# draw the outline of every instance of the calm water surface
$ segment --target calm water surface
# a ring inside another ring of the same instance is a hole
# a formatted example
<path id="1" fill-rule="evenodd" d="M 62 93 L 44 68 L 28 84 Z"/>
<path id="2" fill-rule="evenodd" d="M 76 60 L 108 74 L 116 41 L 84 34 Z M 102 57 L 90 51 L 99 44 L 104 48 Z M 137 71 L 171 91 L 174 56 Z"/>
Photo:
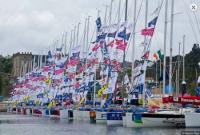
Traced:
<path id="1" fill-rule="evenodd" d="M 17 115 L 12 114 L 0 113 L 0 135 L 180 135 L 182 130 L 200 130 L 200 129 L 187 129 L 181 128 L 183 129 L 169 128 L 140 128 L 136 129 L 132 128 L 114 127 L 107 127 L 106 125 L 92 124 L 88 123 L 90 122 L 76 121 L 61 120 L 55 119 L 43 118 L 31 116 Z"/>

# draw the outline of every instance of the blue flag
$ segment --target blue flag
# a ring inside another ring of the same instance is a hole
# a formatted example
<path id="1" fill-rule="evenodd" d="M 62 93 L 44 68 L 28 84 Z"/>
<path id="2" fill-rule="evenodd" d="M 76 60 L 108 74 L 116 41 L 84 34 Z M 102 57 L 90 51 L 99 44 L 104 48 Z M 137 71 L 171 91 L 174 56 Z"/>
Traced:
<path id="1" fill-rule="evenodd" d="M 153 20 L 148 23 L 148 27 L 155 27 L 158 17 L 155 17 Z"/>
<path id="2" fill-rule="evenodd" d="M 112 32 L 114 33 L 108 33 L 107 37 L 110 37 L 115 38 L 116 34 L 116 32 Z"/>
<path id="3" fill-rule="evenodd" d="M 96 21 L 97 30 L 100 31 L 102 25 L 100 17 L 98 17 Z"/>

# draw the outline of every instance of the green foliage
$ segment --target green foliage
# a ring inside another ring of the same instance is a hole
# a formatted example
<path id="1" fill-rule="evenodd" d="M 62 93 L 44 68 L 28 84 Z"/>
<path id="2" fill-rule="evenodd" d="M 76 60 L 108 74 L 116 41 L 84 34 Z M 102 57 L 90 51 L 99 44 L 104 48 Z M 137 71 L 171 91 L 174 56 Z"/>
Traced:
<path id="1" fill-rule="evenodd" d="M 198 75 L 199 77 L 200 75 L 200 68 L 198 65 L 198 64 L 200 61 L 200 48 L 198 44 L 194 44 L 193 48 L 192 49 L 189 53 L 185 55 L 185 77 L 187 85 L 187 89 L 190 94 L 193 95 L 195 94 L 195 89 L 197 85 L 196 84 Z M 176 77 L 175 72 L 176 72 L 178 63 L 177 64 L 178 56 L 179 55 L 172 57 L 173 63 L 173 72 L 174 72 L 172 80 L 173 86 L 175 86 Z M 153 77 L 155 80 L 156 76 L 156 66 L 154 63 L 152 66 L 147 69 L 146 77 Z M 181 86 L 182 79 L 183 77 L 182 75 L 183 71 L 182 66 L 183 68 L 182 62 L 183 58 L 181 55 L 180 60 L 180 79 L 179 77 L 180 82 L 179 82 Z M 159 76 L 160 62 L 159 60 L 157 63 L 157 77 L 159 80 L 160 74 Z M 166 57 L 166 63 L 167 65 L 166 72 L 169 73 L 169 57 Z M 168 82 L 169 81 L 166 81 L 166 85 Z M 179 88 L 182 88 L 180 85 Z M 196 72 L 197 70 L 197 74 Z M 162 62 L 163 64 L 163 61 Z M 163 66 L 162 67 L 163 69 Z M 181 89 L 180 90 L 181 92 Z"/>
<path id="2" fill-rule="evenodd" d="M 4 57 L 0 55 L 0 72 L 7 73 L 11 73 L 12 69 L 12 58 L 13 57 L 9 56 Z"/>
<path id="3" fill-rule="evenodd" d="M 10 56 L 2 57 L 4 56 L 0 55 L 0 97 L 1 95 L 5 97 L 9 95 L 9 90 L 11 89 L 12 85 L 11 86 L 10 81 L 11 77 L 10 77 L 12 70 L 12 57 Z"/>

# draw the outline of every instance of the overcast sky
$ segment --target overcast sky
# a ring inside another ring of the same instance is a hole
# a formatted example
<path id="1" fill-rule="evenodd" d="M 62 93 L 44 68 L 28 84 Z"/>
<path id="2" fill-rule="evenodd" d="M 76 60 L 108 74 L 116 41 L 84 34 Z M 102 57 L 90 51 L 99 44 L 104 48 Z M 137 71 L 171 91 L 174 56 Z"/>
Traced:
<path id="1" fill-rule="evenodd" d="M 94 21 L 97 15 L 97 9 L 100 9 L 101 11 L 100 15 L 104 18 L 105 5 L 109 5 L 110 0 L 0 0 L 0 54 L 7 55 L 11 55 L 14 53 L 23 51 L 37 53 L 44 53 L 51 46 L 56 39 L 61 40 L 62 33 L 65 31 L 71 31 L 76 24 L 81 21 L 81 31 L 83 28 L 85 19 L 88 15 L 92 16 L 90 24 L 90 29 L 92 34 L 92 30 L 95 25 Z M 178 42 L 182 42 L 182 37 L 185 33 L 186 37 L 186 52 L 190 51 L 193 45 L 196 41 L 189 19 L 188 13 L 192 19 L 194 28 L 194 29 L 199 42 L 200 38 L 200 32 L 198 29 L 194 14 L 190 9 L 190 4 L 195 3 L 199 6 L 195 13 L 200 26 L 200 0 L 175 0 L 175 6 L 174 31 L 173 54 L 177 54 L 178 50 Z M 164 16 L 164 5 L 163 5 L 158 21 L 158 23 L 155 34 L 153 38 L 152 47 L 152 53 L 159 49 L 163 49 Z M 144 4 L 143 4 L 137 25 L 137 31 L 140 31 L 144 26 Z M 151 14 L 161 1 L 162 0 L 149 0 L 149 18 L 151 18 Z M 133 14 L 133 0 L 129 0 L 129 8 L 128 12 L 129 16 L 128 18 L 131 22 Z M 143 40 L 139 34 L 136 37 L 136 49 L 140 50 L 140 44 Z M 113 7 L 113 18 L 115 18 L 118 6 L 117 5 L 119 0 L 114 0 Z M 138 0 L 137 10 L 139 10 L 139 7 L 142 0 Z M 170 19 L 169 17 L 168 34 L 169 38 Z M 122 9 L 124 9 L 124 0 L 122 0 Z M 170 3 L 169 4 L 169 14 L 170 12 Z M 169 41 L 167 50 L 169 50 Z M 138 50 L 136 55 L 139 55 Z M 130 52 L 127 54 L 130 55 Z"/>

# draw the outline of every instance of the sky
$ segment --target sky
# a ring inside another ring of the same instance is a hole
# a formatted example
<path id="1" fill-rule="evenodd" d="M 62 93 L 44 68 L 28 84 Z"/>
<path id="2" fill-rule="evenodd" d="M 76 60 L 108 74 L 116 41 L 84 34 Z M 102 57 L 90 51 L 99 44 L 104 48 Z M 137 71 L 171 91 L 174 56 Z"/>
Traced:
<path id="1" fill-rule="evenodd" d="M 97 14 L 97 10 L 101 10 L 100 15 L 103 19 L 105 15 L 105 9 L 106 5 L 110 5 L 110 0 L 5 0 L 0 0 L 0 54 L 6 56 L 18 52 L 31 52 L 35 54 L 43 54 L 47 53 L 48 49 L 52 49 L 55 45 L 55 41 L 60 40 L 56 46 L 60 46 L 63 32 L 70 32 L 80 21 L 81 25 L 80 24 L 79 45 L 82 41 L 84 22 L 86 17 L 91 16 L 90 23 L 90 39 L 92 40 L 95 25 L 95 21 Z M 198 24 L 200 28 L 200 0 L 174 0 L 175 4 L 174 13 L 173 53 L 175 56 L 178 52 L 178 45 L 182 40 L 183 35 L 186 35 L 186 39 L 185 48 L 186 52 L 190 51 L 194 43 L 199 43 L 200 39 L 200 32 L 198 29 Z M 164 4 L 163 4 L 159 17 L 154 37 L 153 38 L 151 48 L 151 55 L 159 49 L 163 50 L 164 24 Z M 136 26 L 136 31 L 138 31 L 144 28 L 144 20 L 145 4 L 143 3 L 141 7 L 141 11 L 138 18 Z M 158 6 L 162 0 L 148 0 L 149 5 L 148 20 L 152 19 L 152 13 Z M 135 55 L 139 57 L 141 50 L 141 43 L 143 40 L 139 32 L 136 35 L 136 45 L 135 43 L 136 50 Z M 168 19 L 167 50 L 167 54 L 169 54 L 170 21 L 171 0 L 169 0 Z M 112 23 L 116 22 L 117 11 L 119 0 L 114 0 L 112 14 Z M 133 19 L 133 0 L 129 0 L 128 19 L 130 23 Z M 121 21 L 123 21 L 124 7 L 124 0 L 121 0 Z M 195 12 L 190 10 L 190 4 L 195 3 L 199 6 Z M 130 43 L 127 56 L 128 60 L 131 56 L 131 52 L 133 45 Z M 139 10 L 142 0 L 138 0 L 137 9 L 137 15 Z M 69 35 L 68 33 L 67 43 L 69 44 Z M 195 40 L 195 34 L 197 38 Z M 192 29 L 193 26 L 194 32 Z"/>

